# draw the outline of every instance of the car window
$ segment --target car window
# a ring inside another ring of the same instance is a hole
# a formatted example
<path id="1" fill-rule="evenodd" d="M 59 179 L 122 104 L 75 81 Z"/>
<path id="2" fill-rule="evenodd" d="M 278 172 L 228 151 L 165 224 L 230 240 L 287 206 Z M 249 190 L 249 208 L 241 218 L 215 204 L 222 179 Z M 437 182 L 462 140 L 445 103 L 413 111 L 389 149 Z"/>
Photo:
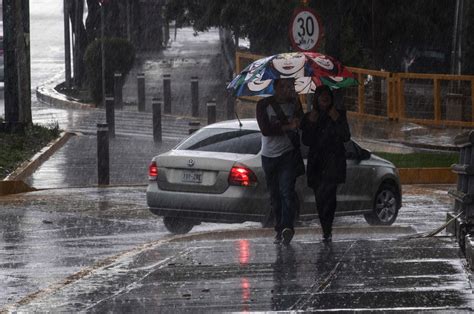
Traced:
<path id="1" fill-rule="evenodd" d="M 261 148 L 261 135 L 260 131 L 250 130 L 228 129 L 224 128 L 211 128 L 207 129 L 202 129 L 187 139 L 175 148 L 178 150 L 194 150 L 201 151 L 222 152 L 244 154 L 258 154 Z"/>

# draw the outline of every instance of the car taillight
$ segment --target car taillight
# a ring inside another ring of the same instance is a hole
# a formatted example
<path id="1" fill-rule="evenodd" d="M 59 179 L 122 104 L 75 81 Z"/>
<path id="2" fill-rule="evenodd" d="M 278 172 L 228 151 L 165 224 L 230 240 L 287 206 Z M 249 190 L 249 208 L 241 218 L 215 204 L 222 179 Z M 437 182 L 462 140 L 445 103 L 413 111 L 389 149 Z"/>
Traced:
<path id="1" fill-rule="evenodd" d="M 149 180 L 151 181 L 155 181 L 157 179 L 158 173 L 158 169 L 157 165 L 155 161 L 151 161 L 153 162 L 149 165 Z"/>
<path id="2" fill-rule="evenodd" d="M 229 179 L 228 180 L 230 185 L 247 186 L 256 186 L 258 183 L 257 177 L 255 175 L 250 169 L 244 167 L 238 166 L 234 166 L 231 170 L 229 175 Z"/>

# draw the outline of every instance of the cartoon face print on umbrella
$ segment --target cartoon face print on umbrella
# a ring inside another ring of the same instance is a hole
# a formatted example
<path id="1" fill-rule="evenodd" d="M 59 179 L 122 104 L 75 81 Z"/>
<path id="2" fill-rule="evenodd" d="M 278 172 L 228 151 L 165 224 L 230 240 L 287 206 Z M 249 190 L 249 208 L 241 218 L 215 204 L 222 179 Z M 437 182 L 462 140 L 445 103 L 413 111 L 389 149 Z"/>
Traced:
<path id="1" fill-rule="evenodd" d="M 304 94 L 313 93 L 316 88 L 316 85 L 312 78 L 313 77 L 301 77 L 295 79 L 295 91 L 299 94 Z"/>
<path id="2" fill-rule="evenodd" d="M 262 80 L 261 77 L 259 74 L 260 78 L 256 79 L 252 81 L 247 84 L 248 89 L 252 92 L 258 92 L 262 91 L 266 89 L 270 86 L 272 85 L 272 80 Z M 270 95 L 273 92 L 269 90 Z"/>
<path id="3" fill-rule="evenodd" d="M 295 91 L 299 94 L 313 93 L 317 86 L 326 85 L 333 89 L 357 85 L 358 83 L 353 74 L 338 61 L 331 57 L 319 53 L 303 52 L 288 53 L 278 54 L 255 61 L 244 69 L 228 86 L 236 96 L 260 96 L 265 97 L 274 93 L 272 81 L 281 78 L 295 78 Z"/>
<path id="4" fill-rule="evenodd" d="M 317 56 L 317 57 L 313 59 L 319 66 L 329 71 L 332 71 L 334 68 L 334 64 L 330 59 L 325 56 Z"/>
<path id="5" fill-rule="evenodd" d="M 262 80 L 262 73 L 257 73 L 252 76 L 252 80 L 245 84 L 236 84 L 237 94 L 250 96 L 257 95 L 273 95 L 273 87 L 272 80 Z"/>
<path id="6" fill-rule="evenodd" d="M 324 55 L 315 53 L 310 55 L 311 58 L 313 62 L 312 64 L 312 68 L 314 72 L 320 76 L 339 76 L 339 67 L 328 57 Z"/>
<path id="7" fill-rule="evenodd" d="M 276 56 L 272 61 L 273 69 L 276 70 L 275 77 L 273 78 L 288 77 L 300 77 L 304 76 L 304 69 L 306 61 L 306 57 L 301 53 L 284 53 Z"/>

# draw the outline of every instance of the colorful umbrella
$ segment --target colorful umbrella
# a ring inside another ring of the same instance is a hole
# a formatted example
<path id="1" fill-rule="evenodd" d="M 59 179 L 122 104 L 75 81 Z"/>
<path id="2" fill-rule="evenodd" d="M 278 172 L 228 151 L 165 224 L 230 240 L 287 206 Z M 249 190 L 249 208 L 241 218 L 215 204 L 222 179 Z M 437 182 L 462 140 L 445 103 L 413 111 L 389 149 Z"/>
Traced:
<path id="1" fill-rule="evenodd" d="M 297 93 L 302 94 L 314 93 L 315 89 L 319 86 L 326 85 L 332 89 L 336 89 L 355 85 L 359 85 L 353 74 L 338 61 L 331 57 L 319 53 L 309 52 L 294 52 L 292 53 L 283 53 L 260 59 L 253 62 L 234 78 L 227 88 L 232 90 L 236 96 L 267 96 L 273 94 L 273 80 L 283 78 L 295 78 L 295 89 Z"/>

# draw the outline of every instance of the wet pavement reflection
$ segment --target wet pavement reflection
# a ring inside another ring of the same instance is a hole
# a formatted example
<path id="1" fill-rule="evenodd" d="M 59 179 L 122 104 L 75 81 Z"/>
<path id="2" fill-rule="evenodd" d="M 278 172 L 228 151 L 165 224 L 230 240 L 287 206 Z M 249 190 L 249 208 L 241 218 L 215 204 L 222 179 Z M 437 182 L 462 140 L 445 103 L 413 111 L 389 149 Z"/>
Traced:
<path id="1" fill-rule="evenodd" d="M 63 288 L 42 300 L 37 300 L 17 309 L 29 311 L 51 309 L 58 311 L 75 311 L 139 313 L 157 309 L 161 312 L 186 312 L 259 311 L 272 310 L 279 311 L 358 310 L 468 310 L 473 309 L 473 297 L 467 273 L 452 240 L 448 238 L 405 240 L 393 240 L 364 239 L 362 234 L 357 237 L 346 238 L 341 234 L 330 248 L 311 237 L 301 237 L 289 247 L 274 246 L 269 238 L 253 238 L 248 241 L 249 259 L 247 264 L 240 263 L 241 251 L 234 248 L 242 246 L 241 240 L 223 241 L 201 241 L 189 243 L 169 243 L 146 250 L 135 256 L 120 259 L 105 269 L 100 269 L 89 276 Z"/>
<path id="2" fill-rule="evenodd" d="M 406 198 L 397 224 L 389 229 L 376 229 L 368 227 L 361 217 L 337 217 L 333 245 L 321 244 L 318 225 L 313 223 L 309 229 L 299 229 L 290 247 L 273 245 L 271 236 L 260 237 L 258 223 L 232 224 L 202 224 L 192 231 L 197 236 L 201 231 L 240 229 L 246 230 L 234 239 L 213 233 L 195 240 L 172 241 L 161 222 L 146 210 L 144 187 L 130 187 L 47 190 L 0 198 L 2 235 L 1 240 L 0 286 L 2 306 L 13 305 L 7 309 L 20 311 L 111 312 L 142 313 L 154 309 L 161 312 L 284 311 L 354 310 L 407 311 L 425 310 L 434 311 L 452 310 L 457 312 L 473 310 L 473 298 L 469 274 L 454 239 L 447 237 L 410 240 L 402 237 L 409 233 L 426 231 L 438 226 L 451 202 L 445 195 L 446 186 L 434 187 L 414 186 L 409 189 L 404 187 Z M 410 229 L 412 222 L 424 220 L 428 209 L 430 218 Z"/>
<path id="3" fill-rule="evenodd" d="M 160 218 L 151 214 L 147 208 L 146 203 L 144 186 L 130 187 L 44 190 L 25 194 L 0 197 L 0 309 L 5 305 L 16 301 L 33 292 L 65 278 L 99 261 L 147 242 L 170 237 Z M 256 223 L 230 225 L 214 224 L 204 224 L 197 226 L 195 232 L 226 228 L 256 227 Z"/>

